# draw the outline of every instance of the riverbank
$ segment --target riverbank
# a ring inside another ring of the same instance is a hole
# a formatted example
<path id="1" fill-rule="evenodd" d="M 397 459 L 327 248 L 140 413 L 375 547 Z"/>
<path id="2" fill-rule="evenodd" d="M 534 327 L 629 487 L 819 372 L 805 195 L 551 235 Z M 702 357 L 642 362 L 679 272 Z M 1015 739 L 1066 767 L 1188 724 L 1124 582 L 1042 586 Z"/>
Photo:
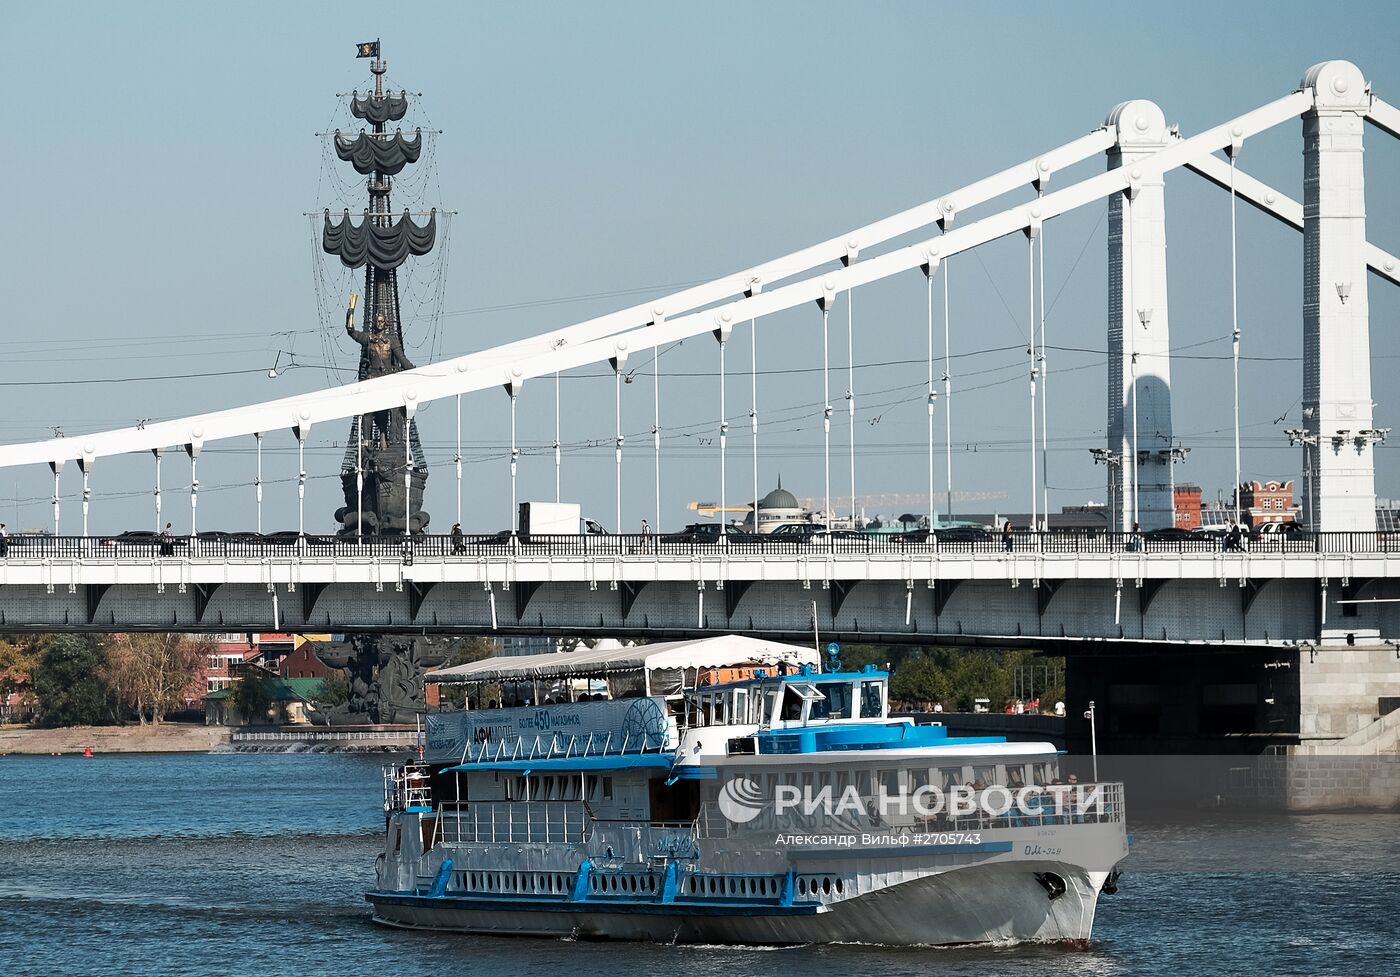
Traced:
<path id="1" fill-rule="evenodd" d="M 159 726 L 83 726 L 52 729 L 37 729 L 16 726 L 0 728 L 0 755 L 31 755 L 80 754 L 89 746 L 95 754 L 124 753 L 173 753 L 208 752 L 229 743 L 230 729 L 223 727 L 188 724 L 163 724 Z"/>

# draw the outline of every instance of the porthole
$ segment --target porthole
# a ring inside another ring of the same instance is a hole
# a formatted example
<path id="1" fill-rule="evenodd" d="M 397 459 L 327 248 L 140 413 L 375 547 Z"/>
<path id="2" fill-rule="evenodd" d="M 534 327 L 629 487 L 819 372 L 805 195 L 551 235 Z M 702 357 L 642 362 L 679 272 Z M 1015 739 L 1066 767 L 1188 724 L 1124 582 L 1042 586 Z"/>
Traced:
<path id="1" fill-rule="evenodd" d="M 842 894 L 844 890 L 843 878 L 838 877 L 835 881 L 835 886 L 837 894 Z"/>
<path id="2" fill-rule="evenodd" d="M 799 893 L 806 896 L 807 890 L 807 880 L 804 878 L 798 880 L 798 885 Z"/>
<path id="3" fill-rule="evenodd" d="M 824 894 L 829 896 L 831 893 L 831 877 L 824 877 L 822 881 L 822 889 Z"/>

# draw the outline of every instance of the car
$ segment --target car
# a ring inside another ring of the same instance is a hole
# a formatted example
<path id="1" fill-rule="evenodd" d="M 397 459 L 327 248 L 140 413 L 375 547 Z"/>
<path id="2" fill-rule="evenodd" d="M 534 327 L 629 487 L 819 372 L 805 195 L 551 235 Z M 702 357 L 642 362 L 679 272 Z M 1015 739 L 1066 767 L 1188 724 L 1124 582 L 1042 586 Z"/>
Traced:
<path id="1" fill-rule="evenodd" d="M 138 530 L 134 531 L 125 531 L 112 537 L 103 537 L 100 542 L 102 546 L 127 547 L 159 547 L 162 542 L 162 534 L 158 532 L 149 530 Z M 169 541 L 175 545 L 184 546 L 188 544 L 188 537 L 178 536 L 172 536 Z"/>
<path id="2" fill-rule="evenodd" d="M 765 538 L 757 534 L 737 530 L 732 527 L 727 527 L 725 532 L 721 533 L 721 525 L 717 523 L 697 523 L 687 525 L 682 531 L 658 535 L 659 540 L 668 543 L 684 543 L 719 544 L 723 535 L 725 543 L 760 542 Z"/>
<path id="3" fill-rule="evenodd" d="M 334 537 L 327 537 L 319 536 L 289 530 L 263 534 L 255 539 L 263 545 L 272 547 L 295 546 L 299 544 L 310 545 L 331 545 L 334 541 Z"/>
<path id="4" fill-rule="evenodd" d="M 1190 540 L 1199 538 L 1197 534 L 1190 530 L 1176 527 L 1165 527 L 1142 532 L 1144 539 L 1153 540 Z"/>
<path id="5" fill-rule="evenodd" d="M 996 541 L 996 536 L 987 530 L 976 527 L 951 527 L 932 530 L 930 536 L 941 545 L 950 543 L 957 544 L 972 544 Z"/>

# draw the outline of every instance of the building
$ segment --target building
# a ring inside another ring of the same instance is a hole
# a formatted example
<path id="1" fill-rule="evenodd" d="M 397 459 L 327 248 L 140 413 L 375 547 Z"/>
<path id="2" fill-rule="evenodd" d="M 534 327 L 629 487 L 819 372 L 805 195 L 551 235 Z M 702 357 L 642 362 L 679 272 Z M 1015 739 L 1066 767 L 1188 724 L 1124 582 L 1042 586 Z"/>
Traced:
<path id="1" fill-rule="evenodd" d="M 205 680 L 205 693 L 212 693 L 228 687 L 238 677 L 238 671 L 245 663 L 257 661 L 270 670 L 289 678 L 300 677 L 322 678 L 330 672 L 306 648 L 306 640 L 329 640 L 330 635 L 315 635 L 301 636 L 288 633 L 215 633 L 207 636 L 215 645 L 209 656 Z M 291 663 L 285 671 L 282 663 L 290 659 Z"/>
<path id="2" fill-rule="evenodd" d="M 282 657 L 277 666 L 278 674 L 283 678 L 305 678 L 322 679 L 333 676 L 337 671 L 326 665 L 314 652 L 315 642 L 307 637 L 297 636 L 294 649 Z"/>
<path id="3" fill-rule="evenodd" d="M 776 487 L 755 504 L 752 510 L 739 525 L 739 529 L 746 532 L 771 533 L 782 525 L 811 523 L 812 519 L 811 511 L 803 507 L 792 493 L 783 488 L 780 476 Z"/>
<path id="4" fill-rule="evenodd" d="M 1270 522 L 1278 523 L 1295 521 L 1297 510 L 1293 501 L 1293 480 L 1284 481 L 1254 481 L 1241 484 L 1237 489 L 1243 522 L 1250 527 L 1257 527 Z"/>
<path id="5" fill-rule="evenodd" d="M 245 718 L 234 706 L 231 700 L 232 690 L 226 687 L 204 696 L 206 725 L 238 726 L 247 725 L 307 725 L 311 722 L 309 714 L 314 708 L 315 697 L 321 692 L 321 678 L 284 678 L 263 671 L 268 687 L 269 705 L 265 715 Z"/>
<path id="6" fill-rule="evenodd" d="M 1198 530 L 1202 525 L 1201 513 L 1202 509 L 1202 490 L 1200 486 L 1192 483 L 1180 483 L 1175 485 L 1173 494 L 1174 506 L 1174 524 L 1177 529 Z"/>

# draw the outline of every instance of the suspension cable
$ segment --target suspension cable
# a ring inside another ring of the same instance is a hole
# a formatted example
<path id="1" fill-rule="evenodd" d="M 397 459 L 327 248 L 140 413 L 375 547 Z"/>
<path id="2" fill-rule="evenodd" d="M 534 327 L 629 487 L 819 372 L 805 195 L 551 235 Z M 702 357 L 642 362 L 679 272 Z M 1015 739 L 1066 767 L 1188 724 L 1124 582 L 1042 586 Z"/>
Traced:
<path id="1" fill-rule="evenodd" d="M 459 528 L 462 520 L 462 477 L 463 473 L 462 460 L 462 428 L 461 405 L 461 393 L 456 395 L 456 449 L 454 458 L 456 482 L 456 524 Z"/>
<path id="2" fill-rule="evenodd" d="M 553 446 L 555 466 L 555 502 L 559 503 L 561 499 L 561 435 L 560 418 L 561 414 L 560 399 L 561 388 L 559 370 L 554 372 L 555 392 L 554 404 L 555 426 Z"/>
<path id="3" fill-rule="evenodd" d="M 823 387 L 824 477 L 824 486 L 825 500 L 823 518 L 827 529 L 831 529 L 831 482 L 830 459 L 830 438 L 832 407 L 830 402 L 829 387 L 829 302 L 823 304 L 822 311 Z"/>
<path id="4" fill-rule="evenodd" d="M 849 457 L 851 500 L 851 529 L 862 528 L 857 524 L 856 479 L 855 455 L 856 451 L 856 411 L 854 394 L 853 325 L 853 289 L 847 289 L 848 320 L 847 327 L 848 379 L 846 394 L 850 430 Z"/>
<path id="5" fill-rule="evenodd" d="M 622 534 L 621 513 L 622 466 L 623 438 L 621 427 L 621 419 L 620 400 L 622 377 L 622 363 L 618 360 L 614 360 L 615 378 L 615 523 L 617 533 Z M 659 445 L 657 449 L 659 457 Z"/>
<path id="6" fill-rule="evenodd" d="M 953 491 L 951 401 L 952 388 L 950 344 L 950 268 L 951 258 L 946 258 L 942 261 L 944 313 L 944 361 L 943 372 L 945 431 L 945 447 L 946 509 L 950 522 L 953 515 Z"/>
<path id="7" fill-rule="evenodd" d="M 658 348 L 653 346 L 654 406 L 653 426 L 655 498 L 654 517 L 656 523 L 655 530 L 660 533 L 661 523 L 661 431 L 659 410 L 660 398 L 659 390 L 660 374 L 658 359 L 659 355 Z M 622 532 L 619 500 L 618 521 L 618 533 Z M 621 449 L 621 434 L 619 425 L 619 458 Z"/>
<path id="8" fill-rule="evenodd" d="M 1030 309 L 1030 342 L 1026 348 L 1026 356 L 1030 361 L 1030 524 L 1027 529 L 1036 530 L 1036 488 L 1040 487 L 1036 474 L 1036 239 L 1035 228 L 1029 226 L 1026 230 L 1026 296 Z"/>
<path id="9" fill-rule="evenodd" d="M 722 326 L 719 332 L 719 463 L 720 482 L 719 509 L 721 542 L 727 534 L 726 454 L 727 443 L 726 388 L 725 365 L 728 333 Z M 656 530 L 660 531 L 659 521 Z M 723 313 L 727 318 L 729 313 Z"/>
<path id="10" fill-rule="evenodd" d="M 1040 332 L 1040 353 L 1039 357 L 1041 418 L 1041 446 L 1042 508 L 1043 528 L 1047 530 L 1050 511 L 1048 494 L 1049 490 L 1048 461 L 1048 366 L 1046 354 L 1046 326 L 1047 310 L 1045 300 L 1045 242 L 1044 223 L 1040 228 L 1038 251 L 1039 274 Z M 1038 198 L 1044 193 L 1039 184 L 1037 190 Z"/>
<path id="11" fill-rule="evenodd" d="M 1121 237 L 1127 243 L 1125 264 L 1127 284 L 1127 300 L 1124 304 L 1121 327 L 1129 338 L 1127 351 L 1129 356 L 1130 376 L 1131 442 L 1130 486 L 1131 494 L 1131 526 L 1119 528 L 1135 531 L 1139 523 L 1139 491 L 1140 475 L 1138 461 L 1137 357 L 1135 347 L 1135 331 L 1134 322 L 1136 318 L 1134 282 L 1134 231 L 1132 213 L 1132 196 L 1124 191 L 1122 211 L 1127 230 Z"/>
<path id="12" fill-rule="evenodd" d="M 934 267 L 931 262 L 927 267 L 927 383 L 928 497 L 929 527 L 930 533 L 936 527 L 934 451 L 935 397 L 933 368 L 934 348 L 933 309 L 933 285 Z"/>
<path id="13" fill-rule="evenodd" d="M 752 499 L 751 528 L 754 533 L 759 532 L 759 474 L 758 441 L 759 430 L 757 404 L 757 374 L 756 319 L 750 319 L 751 350 L 751 407 L 750 411 L 752 450 Z"/>
<path id="14" fill-rule="evenodd" d="M 1231 285 L 1233 393 L 1234 459 L 1234 519 L 1237 526 L 1241 520 L 1240 492 L 1241 478 L 1240 406 L 1240 378 L 1239 374 L 1241 334 L 1238 313 L 1236 206 L 1237 198 L 1235 181 L 1239 146 L 1233 143 L 1227 150 L 1230 166 Z"/>

